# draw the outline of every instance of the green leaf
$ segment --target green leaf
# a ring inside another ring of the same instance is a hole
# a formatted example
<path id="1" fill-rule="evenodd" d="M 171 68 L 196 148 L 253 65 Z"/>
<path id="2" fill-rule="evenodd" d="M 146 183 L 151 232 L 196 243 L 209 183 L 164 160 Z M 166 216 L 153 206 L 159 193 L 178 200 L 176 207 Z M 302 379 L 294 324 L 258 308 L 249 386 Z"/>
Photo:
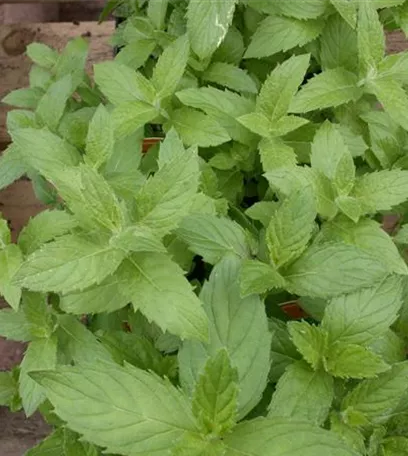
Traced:
<path id="1" fill-rule="evenodd" d="M 154 40 L 150 39 L 143 39 L 130 43 L 123 47 L 117 55 L 115 61 L 120 64 L 132 68 L 133 70 L 137 70 L 141 67 L 144 66 L 149 57 L 153 54 L 157 44 Z"/>
<path id="2" fill-rule="evenodd" d="M 35 381 L 30 376 L 30 372 L 41 370 L 51 370 L 55 368 L 57 361 L 57 342 L 55 337 L 50 338 L 39 339 L 30 343 L 21 364 L 21 368 L 19 380 L 19 391 L 25 413 L 29 417 L 36 411 L 39 406 L 46 398 L 44 389 Z"/>
<path id="3" fill-rule="evenodd" d="M 187 63 L 189 57 L 190 49 L 189 42 L 186 35 L 180 37 L 167 47 L 159 59 L 154 69 L 153 73 L 152 82 L 157 92 L 157 97 L 160 99 L 171 96 L 176 90 L 186 69 Z"/>
<path id="4" fill-rule="evenodd" d="M 357 101 L 362 94 L 362 90 L 358 86 L 358 79 L 356 75 L 342 68 L 335 68 L 323 72 L 315 76 L 305 84 L 294 98 L 290 106 L 289 111 L 293 113 L 304 113 L 314 110 L 335 107 L 353 101 Z"/>
<path id="5" fill-rule="evenodd" d="M 395 235 L 393 239 L 395 243 L 399 244 L 406 245 L 408 244 L 408 224 L 404 224 L 406 225 L 402 225 L 397 234 Z"/>
<path id="6" fill-rule="evenodd" d="M 366 454 L 366 449 L 364 436 L 358 429 L 354 429 L 343 421 L 340 414 L 332 413 L 330 417 L 330 430 L 335 433 L 339 435 L 342 439 L 345 442 L 352 448 L 358 452 L 358 454 Z"/>
<path id="7" fill-rule="evenodd" d="M 184 278 L 184 274 L 180 267 L 165 255 L 152 253 L 140 253 L 128 258 L 127 263 L 128 279 L 126 287 L 122 289 L 132 302 L 134 308 L 141 311 L 149 321 L 154 321 L 164 332 L 168 331 L 178 336 L 182 339 L 191 338 L 202 340 L 207 340 L 207 319 L 199 301 L 188 281 Z"/>
<path id="8" fill-rule="evenodd" d="M 169 0 L 157 0 L 159 1 L 149 2 L 147 11 L 148 17 L 152 23 L 158 30 L 162 29 L 165 23 L 166 16 Z"/>
<path id="9" fill-rule="evenodd" d="M 57 136 L 45 129 L 40 130 L 31 128 L 25 128 L 12 132 L 13 142 L 24 160 L 35 169 L 42 173 L 46 177 L 52 175 L 53 171 L 78 164 L 79 158 L 79 153 L 75 148 Z"/>
<path id="10" fill-rule="evenodd" d="M 408 271 L 407 266 L 404 261 L 395 245 L 393 245 L 392 238 L 384 231 L 379 223 L 369 219 L 363 219 L 356 223 L 344 218 L 337 218 L 334 222 L 324 224 L 319 236 L 321 240 L 332 242 L 343 242 L 350 245 L 353 245 L 370 255 L 385 266 L 389 271 L 398 274 L 407 275 Z"/>
<path id="11" fill-rule="evenodd" d="M 391 367 L 382 360 L 383 359 L 366 348 L 359 345 L 337 342 L 330 346 L 327 353 L 325 362 L 327 371 L 334 376 L 342 378 L 366 378 L 375 377 L 379 374 L 388 370 Z"/>
<path id="12" fill-rule="evenodd" d="M 23 256 L 19 247 L 14 244 L 10 244 L 0 251 L 0 293 L 11 307 L 15 310 L 17 310 L 19 306 L 21 297 L 21 287 L 13 283 L 13 278 L 15 274 L 19 269 L 23 262 Z"/>
<path id="13" fill-rule="evenodd" d="M 330 0 L 331 3 L 346 22 L 354 29 L 357 23 L 357 4 L 351 1 L 347 0 Z"/>
<path id="14" fill-rule="evenodd" d="M 244 58 L 261 58 L 271 56 L 281 51 L 285 52 L 297 46 L 303 46 L 318 37 L 322 31 L 324 23 L 319 20 L 314 20 L 304 21 L 282 16 L 269 16 L 261 22 L 253 35 L 249 46 L 245 54 Z"/>
<path id="15" fill-rule="evenodd" d="M 147 228 L 143 226 L 131 226 L 113 236 L 110 240 L 112 247 L 123 250 L 128 253 L 131 252 L 151 252 L 166 253 L 166 249 L 157 237 Z"/>
<path id="16" fill-rule="evenodd" d="M 311 425 L 306 423 L 298 422 L 294 422 L 289 419 L 271 419 L 257 418 L 259 419 L 244 422 L 238 425 L 224 440 L 224 442 L 229 451 L 228 455 L 235 456 L 263 456 L 267 455 L 280 456 L 289 455 L 315 456 L 319 454 L 330 454 L 330 456 L 358 456 L 358 454 L 347 446 L 341 440 L 336 434 Z"/>
<path id="17" fill-rule="evenodd" d="M 227 0 L 220 2 L 217 0 L 197 0 L 189 3 L 187 13 L 187 28 L 192 49 L 202 61 L 211 56 L 220 45 L 224 39 L 232 22 L 236 4 L 236 0 Z"/>
<path id="18" fill-rule="evenodd" d="M 312 145 L 311 163 L 312 167 L 323 173 L 328 179 L 340 181 L 339 171 L 343 176 L 345 174 L 343 170 L 343 160 L 345 156 L 351 159 L 353 170 L 354 172 L 354 164 L 350 153 L 339 130 L 333 124 L 326 120 L 322 125 L 317 132 L 314 138 Z M 354 180 L 354 173 L 353 175 L 353 182 Z"/>
<path id="19" fill-rule="evenodd" d="M 396 334 L 390 329 L 385 332 L 382 336 L 373 340 L 369 345 L 369 349 L 381 357 L 382 357 L 385 362 L 389 364 L 395 364 L 406 360 L 405 347 L 405 343 L 403 339 Z"/>
<path id="20" fill-rule="evenodd" d="M 392 120 L 403 127 L 406 131 L 408 128 L 408 97 L 406 92 L 400 84 L 395 80 L 388 78 L 378 78 L 374 79 L 370 79 L 367 86 L 370 90 L 378 99 L 386 113 L 388 113 Z"/>
<path id="21" fill-rule="evenodd" d="M 394 437 L 390 437 L 384 440 L 382 444 L 383 451 L 385 456 L 404 456 L 408 450 L 408 438 L 401 436 Z"/>
<path id="22" fill-rule="evenodd" d="M 244 40 L 242 34 L 233 24 L 229 29 L 226 35 L 224 41 L 220 45 L 213 55 L 212 60 L 215 61 L 219 61 L 236 65 L 240 64 L 245 50 Z"/>
<path id="23" fill-rule="evenodd" d="M 297 91 L 303 80 L 309 65 L 310 57 L 309 53 L 304 55 L 293 56 L 274 69 L 263 85 L 258 98 L 256 107 L 257 111 L 267 116 L 271 123 L 275 122 L 285 115 L 286 115 L 293 97 Z"/>
<path id="24" fill-rule="evenodd" d="M 227 142 L 231 139 L 227 131 L 215 120 L 209 116 L 199 111 L 185 107 L 174 111 L 171 116 L 171 124 L 179 134 L 183 141 L 188 146 L 197 145 L 201 147 L 210 147 L 219 145 Z"/>
<path id="25" fill-rule="evenodd" d="M 19 149 L 15 145 L 11 145 L 0 155 L 0 190 L 5 188 L 21 177 L 26 173 L 28 167 L 22 159 Z"/>
<path id="26" fill-rule="evenodd" d="M 21 88 L 23 89 L 18 89 L 11 92 L 5 97 L 1 101 L 1 102 L 14 107 L 29 109 L 36 109 L 38 105 L 44 94 L 43 90 L 39 88 Z"/>
<path id="27" fill-rule="evenodd" d="M 320 327 L 308 324 L 309 323 L 303 321 L 301 322 L 292 322 L 288 323 L 288 328 L 291 338 L 297 349 L 308 363 L 316 370 L 319 369 L 322 360 L 327 350 L 328 342 L 328 334 Z"/>
<path id="28" fill-rule="evenodd" d="M 5 338 L 16 341 L 26 342 L 31 340 L 30 325 L 21 309 L 17 313 L 13 310 L 9 309 L 0 310 L 0 336 Z"/>
<path id="29" fill-rule="evenodd" d="M 277 8 L 278 12 L 285 16 L 294 17 L 298 19 L 313 19 L 318 17 L 324 14 L 328 6 L 327 0 L 304 0 L 303 2 L 298 4 L 289 2 L 281 2 L 277 3 Z"/>
<path id="30" fill-rule="evenodd" d="M 84 38 L 78 37 L 68 42 L 66 46 L 59 57 L 55 67 L 56 78 L 57 80 L 63 78 L 66 74 L 71 74 L 74 80 L 74 86 L 81 82 L 84 76 L 84 70 L 88 54 L 89 44 Z"/>
<path id="31" fill-rule="evenodd" d="M 360 2 L 358 10 L 358 25 L 357 29 L 358 33 L 358 49 L 360 66 L 364 73 L 365 74 L 377 68 L 378 64 L 382 61 L 385 53 L 385 38 L 383 25 L 380 21 L 377 11 L 371 2 Z"/>
<path id="32" fill-rule="evenodd" d="M 30 328 L 30 333 L 34 339 L 39 338 L 47 338 L 51 336 L 55 328 L 54 323 L 47 300 L 46 296 L 42 294 L 25 291 L 23 295 L 22 305 L 22 309 Z"/>
<path id="33" fill-rule="evenodd" d="M 172 153 L 165 162 L 161 165 L 159 170 L 153 175 L 141 189 L 136 196 L 136 210 L 139 221 L 146 226 L 151 228 L 154 233 L 161 237 L 173 230 L 188 213 L 194 196 L 198 190 L 200 174 L 197 152 L 193 150 L 185 151 L 183 147 L 172 149 Z M 165 147 L 167 139 L 163 142 L 161 147 Z"/>
<path id="34" fill-rule="evenodd" d="M 70 75 L 66 75 L 62 79 L 58 80 L 50 86 L 40 101 L 36 110 L 36 114 L 44 125 L 48 127 L 51 131 L 56 131 L 64 112 L 68 100 L 72 94 L 74 88 L 72 79 Z"/>
<path id="35" fill-rule="evenodd" d="M 99 88 L 112 104 L 117 105 L 138 101 L 142 102 L 151 103 L 155 97 L 155 89 L 151 82 L 145 78 L 142 74 L 136 72 L 127 66 L 114 62 L 106 62 L 96 64 L 94 68 L 95 74 L 95 81 Z"/>
<path id="36" fill-rule="evenodd" d="M 13 377 L 11 372 L 0 372 L 0 406 L 9 406 L 14 397 L 16 393 L 16 383 Z"/>
<path id="37" fill-rule="evenodd" d="M 271 318 L 269 321 L 269 330 L 272 334 L 271 355 L 271 369 L 269 375 L 271 381 L 277 383 L 288 367 L 298 360 L 303 358 L 292 341 L 286 323 L 277 319 Z"/>
<path id="38" fill-rule="evenodd" d="M 237 371 L 231 366 L 231 362 L 227 350 L 222 349 L 213 357 L 208 359 L 204 367 L 203 372 L 199 378 L 195 389 L 192 404 L 192 409 L 205 434 L 217 435 L 222 436 L 235 426 L 237 414 L 238 378 Z"/>
<path id="39" fill-rule="evenodd" d="M 196 214 L 184 218 L 177 231 L 177 236 L 186 243 L 193 252 L 203 257 L 204 261 L 211 264 L 215 264 L 228 254 L 234 254 L 241 258 L 247 258 L 249 255 L 249 248 L 245 231 L 237 223 L 232 220 L 209 215 L 202 215 Z"/>
<path id="40" fill-rule="evenodd" d="M 326 308 L 325 315 L 322 322 L 322 326 L 327 330 L 331 342 L 340 341 L 338 342 L 353 344 L 366 344 L 372 342 L 384 335 L 397 318 L 402 302 L 402 291 L 401 280 L 396 277 L 392 276 L 374 287 L 361 290 L 355 293 L 334 298 Z M 384 307 L 384 302 L 388 303 Z"/>
<path id="41" fill-rule="evenodd" d="M 221 440 L 212 439 L 210 440 L 206 438 L 206 436 L 194 434 L 187 434 L 173 449 L 170 456 L 224 456 L 226 450 L 224 445 Z"/>
<path id="42" fill-rule="evenodd" d="M 346 417 L 349 412 L 360 413 L 374 424 L 379 424 L 387 421 L 400 401 L 402 396 L 407 391 L 408 367 L 407 361 L 396 365 L 389 371 L 380 375 L 376 378 L 366 380 L 360 383 L 352 390 L 347 395 L 342 402 L 342 410 Z"/>
<path id="43" fill-rule="evenodd" d="M 113 126 L 111 121 L 111 117 L 106 108 L 101 104 L 96 111 L 92 119 L 89 124 L 89 128 L 86 139 L 86 161 L 97 169 L 98 168 L 107 161 L 112 154 L 114 149 L 114 142 Z"/>
<path id="44" fill-rule="evenodd" d="M 245 213 L 250 218 L 261 222 L 263 226 L 267 227 L 268 226 L 273 215 L 278 207 L 278 203 L 274 201 L 259 201 L 246 210 Z"/>
<path id="45" fill-rule="evenodd" d="M 32 43 L 27 46 L 26 51 L 28 57 L 36 64 L 43 68 L 52 69 L 56 64 L 59 56 L 57 52 L 53 49 L 42 43 Z"/>
<path id="46" fill-rule="evenodd" d="M 265 138 L 258 144 L 263 170 L 267 172 L 283 167 L 294 167 L 297 163 L 297 158 L 293 149 L 289 146 L 280 138 Z"/>
<path id="47" fill-rule="evenodd" d="M 274 288 L 285 288 L 285 280 L 273 266 L 256 260 L 245 260 L 243 263 L 240 277 L 241 291 L 241 296 L 244 297 L 255 293 L 257 294 L 261 294 Z"/>
<path id="48" fill-rule="evenodd" d="M 87 441 L 106 448 L 109 453 L 131 454 L 154 452 L 159 456 L 164 456 L 175 441 L 179 440 L 188 432 L 197 430 L 195 421 L 190 410 L 188 399 L 167 380 L 128 365 L 124 367 L 103 365 L 102 366 L 73 368 L 59 367 L 57 371 L 36 373 L 35 378 L 45 388 L 47 396 L 55 408 L 56 413 L 65 421 L 72 430 L 81 433 Z M 115 394 L 111 394 L 118 384 L 123 386 Z M 75 411 L 72 407 L 73 402 L 76 404 Z"/>
<path id="49" fill-rule="evenodd" d="M 66 293 L 78 290 L 82 290 L 91 285 L 100 283 L 106 277 L 116 270 L 124 258 L 124 253 L 102 244 L 95 243 L 74 235 L 67 235 L 59 238 L 55 241 L 45 245 L 39 250 L 30 255 L 19 270 L 14 278 L 16 284 L 34 291 L 50 291 Z"/>
<path id="50" fill-rule="evenodd" d="M 306 248 L 310 240 L 315 225 L 316 211 L 315 203 L 311 187 L 305 187 L 302 191 L 294 193 L 289 197 L 283 201 L 281 205 L 275 212 L 266 231 L 266 240 L 272 263 L 278 267 L 280 267 L 291 262 L 300 256 Z"/>
<path id="51" fill-rule="evenodd" d="M 367 173 L 357 179 L 353 192 L 353 194 L 360 203 L 365 213 L 375 213 L 379 211 L 388 210 L 404 202 L 408 199 L 408 171 L 398 170 L 385 170 L 377 172 Z"/>
<path id="52" fill-rule="evenodd" d="M 154 120 L 159 115 L 157 108 L 149 104 L 142 101 L 130 101 L 121 104 L 113 110 L 112 117 L 112 121 L 116 139 L 121 140 L 134 133 L 140 128 L 146 126 L 144 125 Z"/>
<path id="53" fill-rule="evenodd" d="M 1 214 L 0 217 L 0 248 L 2 249 L 4 248 L 11 243 L 11 235 L 10 228 L 9 228 L 7 220 L 1 218 Z"/>
<path id="54" fill-rule="evenodd" d="M 243 418 L 259 401 L 266 386 L 270 363 L 270 346 L 271 338 L 267 325 L 267 320 L 263 303 L 256 294 L 243 299 L 240 296 L 239 281 L 237 280 L 240 270 L 240 261 L 230 255 L 214 267 L 209 280 L 204 285 L 200 295 L 210 322 L 210 335 L 208 345 L 197 342 L 184 342 L 179 354 L 180 381 L 185 390 L 191 395 L 208 358 L 216 355 L 221 348 L 227 349 L 233 367 L 237 369 L 239 381 L 238 412 L 238 419 Z"/>
<path id="55" fill-rule="evenodd" d="M 297 362 L 287 368 L 286 372 L 280 379 L 276 387 L 269 409 L 268 418 L 279 417 L 302 421 L 317 425 L 323 425 L 327 418 L 334 396 L 334 389 L 332 377 L 323 371 L 314 371 L 308 365 L 303 362 Z"/>
<path id="56" fill-rule="evenodd" d="M 44 244 L 58 237 L 66 234 L 78 226 L 78 223 L 72 215 L 64 211 L 56 210 L 45 210 L 29 220 L 28 224 L 24 227 L 20 233 L 18 240 L 18 245 L 25 254 L 30 254 L 41 247 Z"/>
<path id="57" fill-rule="evenodd" d="M 66 112 L 62 118 L 58 130 L 58 134 L 64 139 L 76 147 L 81 149 L 85 148 L 88 131 L 91 120 L 95 113 L 95 108 L 85 107 L 72 112 Z M 106 133 L 109 137 L 109 132 Z"/>
<path id="58" fill-rule="evenodd" d="M 353 292 L 362 288 L 372 286 L 387 275 L 387 268 L 369 255 L 353 246 L 339 243 L 329 243 L 321 245 L 315 245 L 309 248 L 285 273 L 288 286 L 293 292 L 300 295 L 325 298 Z"/>
<path id="59" fill-rule="evenodd" d="M 337 197 L 335 201 L 336 205 L 341 211 L 345 215 L 354 222 L 357 223 L 360 217 L 363 213 L 362 208 L 359 202 L 356 198 L 348 196 L 342 195 Z"/>
<path id="60" fill-rule="evenodd" d="M 202 75 L 202 80 L 214 83 L 218 85 L 223 86 L 235 91 L 245 93 L 252 93 L 257 94 L 258 90 L 256 83 L 246 71 L 232 64 L 221 62 L 214 62 Z"/>

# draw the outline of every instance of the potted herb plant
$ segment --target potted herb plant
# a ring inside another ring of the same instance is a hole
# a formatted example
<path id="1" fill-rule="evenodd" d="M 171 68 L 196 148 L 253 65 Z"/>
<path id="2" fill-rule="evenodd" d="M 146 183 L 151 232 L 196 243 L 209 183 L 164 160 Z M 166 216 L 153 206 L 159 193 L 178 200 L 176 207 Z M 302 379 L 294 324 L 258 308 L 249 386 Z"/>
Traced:
<path id="1" fill-rule="evenodd" d="M 350 1 L 346 0 L 263 1 L 158 0 L 140 4 L 119 28 L 113 43 L 123 48 L 113 61 L 96 64 L 92 79 L 84 71 L 88 44 L 81 39 L 72 41 L 61 54 L 39 43 L 27 49 L 34 64 L 30 74 L 30 87 L 10 93 L 3 101 L 19 108 L 10 112 L 7 125 L 13 142 L 0 160 L 0 188 L 27 173 L 40 199 L 50 208 L 30 220 L 13 245 L 6 221 L 1 222 L 0 291 L 11 307 L 0 312 L 0 335 L 29 344 L 20 368 L 0 374 L 0 403 L 30 415 L 39 409 L 56 431 L 26 454 L 34 456 L 61 454 L 89 455 L 198 456 L 401 456 L 408 452 L 408 363 L 406 359 L 408 333 L 407 268 L 404 249 L 408 241 L 406 211 L 408 196 L 407 142 L 408 120 L 408 54 L 386 55 L 384 28 L 406 28 L 407 1 L 397 0 Z M 296 302 L 303 308 L 305 319 L 295 321 L 282 311 L 282 304 Z M 143 155 L 143 141 L 153 130 L 162 132 L 163 140 Z M 398 224 L 391 236 L 382 229 L 382 217 L 391 213 L 398 216 Z"/>

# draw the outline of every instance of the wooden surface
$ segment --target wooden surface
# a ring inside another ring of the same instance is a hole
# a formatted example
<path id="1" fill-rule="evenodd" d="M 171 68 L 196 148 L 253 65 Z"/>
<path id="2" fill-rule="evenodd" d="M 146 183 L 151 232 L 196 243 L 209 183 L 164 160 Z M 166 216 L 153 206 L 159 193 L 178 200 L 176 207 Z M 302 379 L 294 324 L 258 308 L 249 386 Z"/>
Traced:
<path id="1" fill-rule="evenodd" d="M 41 42 L 61 50 L 65 46 L 69 39 L 80 36 L 88 37 L 90 44 L 90 49 L 88 65 L 90 70 L 95 62 L 106 60 L 112 58 L 112 49 L 108 41 L 114 29 L 114 22 L 107 22 L 99 25 L 95 22 L 84 22 L 77 25 L 70 23 L 60 23 L 13 25 L 3 25 L 0 29 L 0 100 L 10 91 L 28 86 L 28 75 L 30 67 L 30 62 L 25 53 L 26 46 L 33 41 Z M 6 116 L 9 108 L 3 105 L 0 109 L 0 144 L 8 142 L 9 138 L 6 132 Z"/>

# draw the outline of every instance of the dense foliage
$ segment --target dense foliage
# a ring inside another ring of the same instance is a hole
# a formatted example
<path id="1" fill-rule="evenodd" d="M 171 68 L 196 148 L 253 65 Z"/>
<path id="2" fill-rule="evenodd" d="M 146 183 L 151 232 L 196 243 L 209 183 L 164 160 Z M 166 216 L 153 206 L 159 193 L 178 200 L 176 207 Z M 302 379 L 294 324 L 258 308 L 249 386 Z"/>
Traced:
<path id="1" fill-rule="evenodd" d="M 385 55 L 384 28 L 408 30 L 408 3 L 403 0 L 305 0 L 301 1 L 237 0 L 153 0 L 149 2 L 109 2 L 109 7 L 126 6 L 127 17 L 111 41 L 121 49 L 114 60 L 96 64 L 92 79 L 85 73 L 88 45 L 82 38 L 72 41 L 60 54 L 40 43 L 27 47 L 33 63 L 29 88 L 14 91 L 2 101 L 19 108 L 8 114 L 8 129 L 13 141 L 0 160 L 0 188 L 27 174 L 47 210 L 32 218 L 13 244 L 6 220 L 0 223 L 0 291 L 11 307 L 0 312 L 0 336 L 29 343 L 21 367 L 0 374 L 0 403 L 31 415 L 39 408 L 56 432 L 26 455 L 96 456 L 100 454 L 155 456 L 400 456 L 408 454 L 408 269 L 403 254 L 408 241 L 407 211 L 408 187 L 408 54 Z M 290 321 L 281 306 L 296 300 L 308 316 L 305 320 Z M 384 215 L 396 214 L 398 221 L 390 235 L 381 228 Z M 144 137 L 161 136 L 163 141 L 142 155 Z"/>

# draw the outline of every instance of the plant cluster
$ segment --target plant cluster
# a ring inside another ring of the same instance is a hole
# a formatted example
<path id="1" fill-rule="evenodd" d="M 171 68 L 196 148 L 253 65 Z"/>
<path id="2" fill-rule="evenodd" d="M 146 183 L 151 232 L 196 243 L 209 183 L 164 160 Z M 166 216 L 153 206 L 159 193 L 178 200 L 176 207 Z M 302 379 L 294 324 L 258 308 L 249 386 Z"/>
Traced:
<path id="1" fill-rule="evenodd" d="M 18 108 L 10 112 L 7 120 L 12 142 L 0 160 L 0 188 L 27 174 L 46 210 L 30 220 L 13 244 L 6 220 L 0 223 L 0 291 L 11 307 L 0 312 L 0 336 L 29 343 L 22 364 L 11 372 L 0 373 L 0 403 L 30 415 L 39 409 L 56 431 L 26 455 L 96 456 L 101 454 L 143 456 L 400 456 L 408 454 L 408 271 L 404 250 L 408 242 L 407 207 L 408 191 L 408 53 L 386 55 L 385 29 L 408 29 L 408 2 L 401 0 L 240 0 L 156 0 L 108 3 L 107 11 L 116 6 L 127 6 L 127 16 L 111 40 L 121 50 L 114 60 L 95 64 L 92 78 L 85 72 L 88 44 L 82 39 L 72 40 L 61 53 L 37 42 L 26 50 L 33 62 L 29 87 L 12 92 L 3 101 Z M 296 301 L 308 317 L 294 322 L 282 311 L 284 304 Z M 163 140 L 143 155 L 143 139 L 157 135 Z M 389 234 L 380 223 L 390 213 L 399 220 Z"/>

